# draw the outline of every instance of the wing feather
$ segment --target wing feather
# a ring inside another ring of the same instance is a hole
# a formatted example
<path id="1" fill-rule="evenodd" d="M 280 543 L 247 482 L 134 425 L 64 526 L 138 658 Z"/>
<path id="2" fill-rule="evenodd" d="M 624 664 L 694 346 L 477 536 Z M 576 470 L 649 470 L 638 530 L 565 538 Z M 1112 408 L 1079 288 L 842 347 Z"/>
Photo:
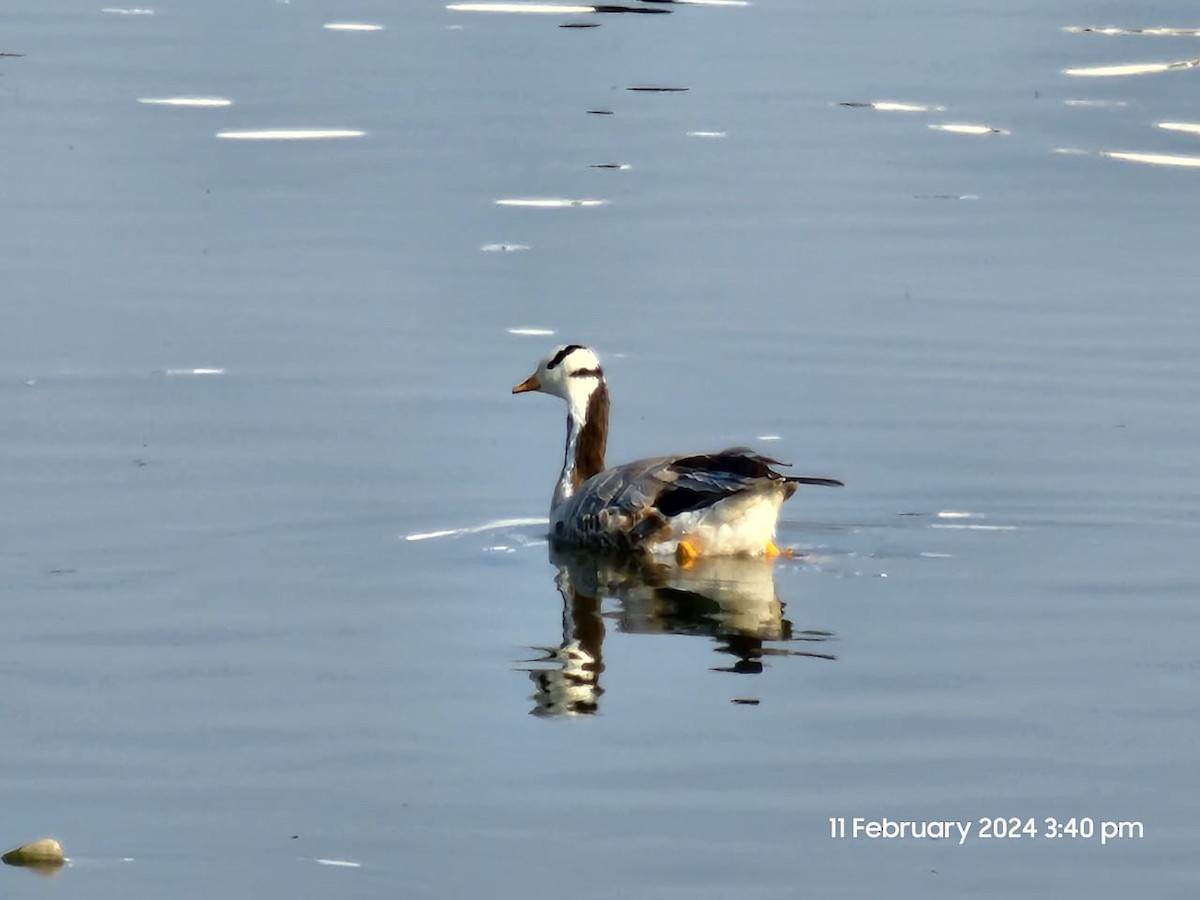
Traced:
<path id="1" fill-rule="evenodd" d="M 798 483 L 841 485 L 837 480 L 784 475 L 772 467 L 784 464 L 743 447 L 734 447 L 716 453 L 646 458 L 608 469 L 590 478 L 552 514 L 557 535 L 581 542 L 633 550 L 670 526 L 668 520 L 680 514 L 709 507 L 729 497 L 748 492 L 783 489 L 786 498 L 794 492 Z"/>

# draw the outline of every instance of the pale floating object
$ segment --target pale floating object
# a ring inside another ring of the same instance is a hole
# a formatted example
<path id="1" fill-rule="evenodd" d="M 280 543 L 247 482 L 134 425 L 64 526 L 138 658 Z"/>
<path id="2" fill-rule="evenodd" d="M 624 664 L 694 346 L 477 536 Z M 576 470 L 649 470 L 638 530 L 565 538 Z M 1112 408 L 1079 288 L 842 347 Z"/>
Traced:
<path id="1" fill-rule="evenodd" d="M 107 7 L 101 9 L 101 13 L 107 14 L 126 15 L 133 15 L 150 16 L 155 14 L 155 10 L 148 8 L 123 8 Z"/>
<path id="2" fill-rule="evenodd" d="M 446 8 L 452 11 L 502 13 L 555 14 L 570 14 L 591 13 L 596 11 L 594 6 L 527 3 L 495 3 L 458 3 L 448 4 Z"/>
<path id="3" fill-rule="evenodd" d="M 345 860 L 322 858 L 317 858 L 313 861 L 320 865 L 333 867 L 352 868 L 361 868 L 362 864 L 358 862 Z"/>
<path id="4" fill-rule="evenodd" d="M 376 32 L 384 30 L 384 26 L 379 24 L 369 23 L 347 22 L 333 22 L 322 24 L 324 29 L 333 31 L 350 32 Z"/>
<path id="5" fill-rule="evenodd" d="M 138 98 L 137 102 L 142 104 L 151 105 L 206 108 L 225 107 L 232 105 L 233 101 L 227 98 L 215 97 L 185 97 Z"/>
<path id="6" fill-rule="evenodd" d="M 1168 27 L 1134 28 L 1106 27 L 1078 26 L 1065 26 L 1062 30 L 1071 33 L 1087 33 L 1108 36 L 1133 35 L 1156 36 L 1200 36 L 1200 29 L 1194 28 Z"/>
<path id="7" fill-rule="evenodd" d="M 867 108 L 887 112 L 938 112 L 945 111 L 946 107 L 922 104 L 888 101 L 841 101 L 836 105 L 854 108 Z"/>
<path id="8" fill-rule="evenodd" d="M 1008 130 L 986 125 L 965 123 L 938 123 L 927 126 L 932 130 L 956 134 L 975 135 L 987 135 L 991 134 L 1002 135 L 1011 134 Z"/>
<path id="9" fill-rule="evenodd" d="M 1073 107 L 1094 108 L 1116 108 L 1129 106 L 1127 101 L 1119 100 L 1083 99 L 1068 99 L 1063 101 L 1064 105 Z"/>
<path id="10" fill-rule="evenodd" d="M 594 207 L 608 205 L 611 201 L 603 199 L 540 198 L 504 198 L 495 200 L 495 205 L 512 207 L 557 208 Z"/>
<path id="11" fill-rule="evenodd" d="M 965 511 L 947 510 L 942 510 L 937 513 L 937 518 L 950 519 L 978 519 L 987 518 L 984 514 Z"/>
<path id="12" fill-rule="evenodd" d="M 530 245 L 513 243 L 491 243 L 482 245 L 480 249 L 484 252 L 497 252 L 504 253 L 525 251 L 531 249 Z"/>
<path id="13" fill-rule="evenodd" d="M 725 131 L 702 131 L 696 130 L 694 131 L 688 131 L 685 135 L 690 137 L 711 138 L 726 138 L 729 134 Z"/>
<path id="14" fill-rule="evenodd" d="M 1192 68 L 1200 66 L 1200 58 L 1184 60 L 1152 63 L 1135 63 L 1090 67 L 1071 68 L 1062 70 L 1064 74 L 1077 77 L 1110 77 L 1159 73 L 1171 70 Z"/>
<path id="15" fill-rule="evenodd" d="M 1162 129 L 1200 135 L 1200 123 L 1170 122 L 1161 122 L 1156 125 Z"/>
<path id="16" fill-rule="evenodd" d="M 343 129 L 267 129 L 263 130 L 223 131 L 216 134 L 216 138 L 232 140 L 283 141 L 357 138 L 365 135 L 366 131 Z"/>
<path id="17" fill-rule="evenodd" d="M 45 838 L 28 843 L 7 852 L 0 859 L 3 863 L 14 866 L 22 866 L 48 868 L 62 866 L 66 860 L 60 844 L 55 839 Z"/>
<path id="18" fill-rule="evenodd" d="M 1113 159 L 1139 163 L 1172 167 L 1195 168 L 1200 168 L 1200 156 L 1114 151 L 1099 151 L 1100 156 Z"/>
<path id="19" fill-rule="evenodd" d="M 554 335 L 555 331 L 551 329 L 528 327 L 515 327 L 506 329 L 507 333 L 519 336 L 536 336 L 541 337 Z"/>
<path id="20" fill-rule="evenodd" d="M 992 531 L 1013 531 L 1018 530 L 1018 526 L 1008 525 L 990 525 L 968 524 L 945 524 L 935 523 L 930 526 L 935 529 L 953 530 Z"/>
<path id="21" fill-rule="evenodd" d="M 458 537 L 463 535 L 480 533 L 507 528 L 535 525 L 548 525 L 549 521 L 545 516 L 540 518 L 520 518 L 502 519 L 476 526 L 440 530 L 431 532 L 409 534 L 404 536 L 405 541 L 420 541 L 444 537 Z"/>
<path id="22" fill-rule="evenodd" d="M 170 376 L 201 376 L 222 375 L 226 373 L 226 368 L 172 368 L 165 370 L 164 374 Z"/>
<path id="23" fill-rule="evenodd" d="M 1152 165 L 1181 168 L 1200 168 L 1200 156 L 1121 151 L 1091 151 L 1075 148 L 1055 148 L 1054 152 L 1058 154 L 1076 156 L 1095 156 L 1123 161 Z"/>

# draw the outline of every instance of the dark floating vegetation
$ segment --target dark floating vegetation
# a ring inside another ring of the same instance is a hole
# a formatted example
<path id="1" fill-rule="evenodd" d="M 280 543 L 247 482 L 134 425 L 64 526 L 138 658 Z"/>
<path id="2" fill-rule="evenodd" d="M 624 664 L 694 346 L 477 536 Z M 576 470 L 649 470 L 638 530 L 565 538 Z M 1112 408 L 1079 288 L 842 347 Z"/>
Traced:
<path id="1" fill-rule="evenodd" d="M 640 92 L 687 92 L 691 88 L 683 87 L 655 86 L 632 86 L 625 89 L 629 91 Z"/>
<path id="2" fill-rule="evenodd" d="M 669 14 L 672 10 L 643 7 L 633 7 L 618 5 L 595 5 L 592 10 L 597 13 L 623 13 L 646 14 Z"/>

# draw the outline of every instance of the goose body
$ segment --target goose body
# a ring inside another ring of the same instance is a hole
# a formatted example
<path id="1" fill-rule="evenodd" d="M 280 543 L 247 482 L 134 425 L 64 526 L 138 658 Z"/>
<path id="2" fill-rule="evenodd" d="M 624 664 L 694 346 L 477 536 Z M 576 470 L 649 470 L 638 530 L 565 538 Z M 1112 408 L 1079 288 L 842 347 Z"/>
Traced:
<path id="1" fill-rule="evenodd" d="M 842 486 L 836 479 L 784 475 L 773 467 L 783 464 L 739 446 L 714 453 L 652 457 L 605 469 L 604 459 L 608 429 L 609 395 L 599 360 L 591 349 L 575 344 L 560 347 L 542 361 L 533 375 L 512 389 L 514 393 L 537 391 L 561 397 L 568 404 L 567 431 L 563 468 L 555 488 L 550 513 L 550 537 L 557 543 L 602 549 L 655 554 L 675 554 L 685 561 L 700 555 L 773 555 L 779 552 L 773 543 L 780 506 L 803 484 Z"/>

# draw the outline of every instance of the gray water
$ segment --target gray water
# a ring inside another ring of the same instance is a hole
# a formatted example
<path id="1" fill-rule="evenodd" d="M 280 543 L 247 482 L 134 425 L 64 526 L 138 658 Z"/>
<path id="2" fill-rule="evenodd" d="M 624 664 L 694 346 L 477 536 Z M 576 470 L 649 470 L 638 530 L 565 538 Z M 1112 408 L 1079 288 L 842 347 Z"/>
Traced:
<path id="1" fill-rule="evenodd" d="M 1197 217 L 1200 170 L 1103 156 L 1108 152 L 1200 157 L 1200 136 L 1155 124 L 1200 122 L 1196 68 L 1086 78 L 1063 70 L 1200 57 L 1197 36 L 1068 32 L 1065 26 L 1198 27 L 1192 5 L 881 3 L 680 6 L 658 15 L 456 13 L 436 3 L 154 2 L 152 16 L 101 12 L 101 4 L 17 0 L 7 14 L 0 63 L 2 241 L 0 544 L 0 844 L 56 836 L 73 862 L 51 880 L 0 869 L 4 897 L 829 897 L 1194 896 L 1198 649 Z M 779 540 L 803 555 L 765 568 L 630 574 L 549 561 L 541 526 L 561 452 L 562 408 L 508 392 L 552 346 L 588 342 L 602 355 L 615 401 L 610 459 L 746 444 L 849 486 L 805 489 L 785 509 Z M 1033 817 L 1038 834 L 1000 840 L 831 838 L 829 819 L 968 820 Z M 217 138 L 217 132 L 280 128 L 348 129 L 362 136 L 286 142 Z M 1096 836 L 1047 838 L 1046 817 L 1093 819 Z M 1100 821 L 1140 822 L 1145 836 L 1100 844 Z M 496 204 L 521 197 L 609 201 L 557 209 Z M 183 95 L 229 98 L 227 107 L 138 103 Z M 998 130 L 971 135 L 930 128 L 948 122 Z M 377 31 L 330 31 L 339 20 L 381 24 Z M 911 113 L 854 105 L 881 101 L 922 105 Z"/>

